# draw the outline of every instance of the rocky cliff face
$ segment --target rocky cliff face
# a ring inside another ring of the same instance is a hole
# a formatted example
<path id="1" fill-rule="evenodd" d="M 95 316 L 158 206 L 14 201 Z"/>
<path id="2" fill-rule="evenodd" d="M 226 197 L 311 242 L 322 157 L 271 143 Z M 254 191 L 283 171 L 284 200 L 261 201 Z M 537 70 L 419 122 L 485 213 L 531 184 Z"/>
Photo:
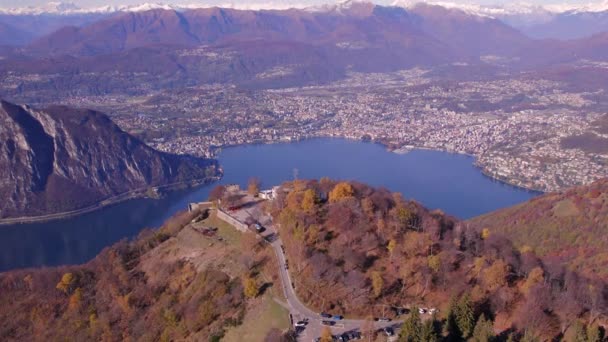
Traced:
<path id="1" fill-rule="evenodd" d="M 106 198 L 136 189 L 209 177 L 217 174 L 217 162 L 186 156 L 179 156 L 162 153 L 151 148 L 123 131 L 102 113 L 57 106 L 40 110 L 0 101 L 0 199 L 0 217 L 35 216 L 83 208 Z"/>

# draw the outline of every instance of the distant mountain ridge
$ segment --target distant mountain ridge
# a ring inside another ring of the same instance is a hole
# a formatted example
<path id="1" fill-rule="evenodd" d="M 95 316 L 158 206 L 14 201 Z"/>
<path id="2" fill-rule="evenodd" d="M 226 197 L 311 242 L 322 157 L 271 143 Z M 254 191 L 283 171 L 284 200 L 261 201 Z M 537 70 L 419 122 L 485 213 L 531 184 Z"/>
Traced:
<path id="1" fill-rule="evenodd" d="M 516 2 L 494 5 L 428 0 L 396 0 L 391 2 L 390 6 L 412 10 L 419 6 L 437 6 L 450 10 L 458 10 L 470 15 L 487 18 L 497 19 L 517 29 L 534 38 L 575 39 L 603 32 L 608 30 L 608 1 L 602 1 L 578 4 L 569 3 L 540 5 L 524 2 Z M 65 18 L 88 16 L 110 16 L 128 13 L 136 13 L 154 10 L 169 10 L 179 12 L 216 8 L 207 4 L 191 4 L 146 2 L 134 5 L 113 5 L 98 7 L 80 7 L 70 2 L 51 2 L 45 5 L 13 8 L 0 8 L 0 22 L 2 22 L 1 16 L 26 17 Z M 250 10 L 284 10 L 297 9 L 313 13 L 331 12 L 336 13 L 365 3 L 373 6 L 372 2 L 349 0 L 344 1 L 328 1 L 327 5 L 308 6 L 307 2 L 297 3 L 287 3 L 279 1 L 263 2 L 248 2 L 225 4 L 222 6 L 229 9 Z"/>
<path id="2" fill-rule="evenodd" d="M 161 9 L 110 15 L 88 24 L 66 26 L 18 49 L 8 50 L 0 61 L 0 72 L 15 72 L 65 75 L 66 77 L 98 72 L 119 71 L 124 73 L 137 72 L 170 75 L 177 80 L 169 83 L 172 88 L 185 84 L 214 83 L 231 83 L 253 88 L 269 88 L 299 86 L 327 82 L 342 78 L 348 71 L 363 72 L 388 72 L 415 67 L 433 67 L 451 65 L 484 65 L 484 57 L 502 57 L 514 68 L 528 70 L 584 60 L 602 61 L 608 56 L 607 43 L 602 34 L 574 41 L 535 40 L 501 21 L 491 17 L 474 15 L 460 9 L 428 4 L 419 4 L 411 8 L 380 6 L 367 2 L 352 1 L 338 5 L 304 9 L 276 10 L 243 10 L 220 8 L 192 9 L 184 11 Z M 286 70 L 280 78 L 268 79 L 257 77 L 274 68 Z M 154 86 L 162 87 L 163 79 Z M 19 95 L 10 93 L 5 96 Z"/>
<path id="3" fill-rule="evenodd" d="M 501 53 L 508 49 L 510 53 L 526 44 L 528 40 L 524 35 L 495 19 L 463 16 L 461 11 L 447 10 L 437 6 L 419 7 L 411 11 L 398 7 L 378 6 L 364 2 L 353 2 L 339 6 L 330 6 L 321 11 L 305 10 L 273 10 L 253 11 L 218 8 L 196 9 L 184 11 L 161 9 L 117 15 L 83 27 L 65 27 L 32 43 L 27 50 L 40 53 L 83 55 L 87 56 L 120 52 L 134 48 L 153 45 L 198 46 L 208 44 L 231 43 L 259 40 L 278 42 L 295 42 L 330 48 L 375 49 L 377 55 L 388 49 L 385 54 L 402 54 L 404 58 L 426 61 L 448 61 L 456 55 L 461 56 Z"/>
<path id="4" fill-rule="evenodd" d="M 605 0 L 585 3 L 572 4 L 567 2 L 542 5 L 520 1 L 502 4 L 476 4 L 472 2 L 459 2 L 436 0 L 394 0 L 388 5 L 409 8 L 419 4 L 436 5 L 448 8 L 456 8 L 477 15 L 498 17 L 504 15 L 550 13 L 558 14 L 567 13 L 584 13 L 608 11 L 608 1 Z M 181 10 L 209 8 L 214 6 L 204 3 L 197 4 L 185 1 L 173 3 L 161 2 L 143 2 L 131 5 L 115 5 L 82 7 L 72 2 L 49 2 L 45 5 L 5 8 L 0 8 L 0 13 L 19 15 L 43 15 L 64 15 L 88 13 L 105 13 L 145 11 L 155 9 Z M 287 4 L 281 1 L 271 1 L 247 3 L 229 3 L 221 7 L 237 9 L 254 9 L 277 10 L 292 8 L 313 10 L 317 11 L 330 10 L 337 7 L 344 7 L 356 3 L 367 2 L 360 0 L 348 0 L 334 1 L 328 0 L 326 5 L 311 6 L 305 1 Z"/>
<path id="5" fill-rule="evenodd" d="M 107 198 L 137 189 L 174 183 L 201 180 L 216 175 L 217 162 L 186 156 L 171 155 L 156 151 L 118 128 L 106 115 L 94 111 L 55 106 L 40 110 L 3 101 L 0 104 L 0 142 L 0 194 L 3 199 L 0 205 L 0 218 L 44 215 L 84 208 Z"/>

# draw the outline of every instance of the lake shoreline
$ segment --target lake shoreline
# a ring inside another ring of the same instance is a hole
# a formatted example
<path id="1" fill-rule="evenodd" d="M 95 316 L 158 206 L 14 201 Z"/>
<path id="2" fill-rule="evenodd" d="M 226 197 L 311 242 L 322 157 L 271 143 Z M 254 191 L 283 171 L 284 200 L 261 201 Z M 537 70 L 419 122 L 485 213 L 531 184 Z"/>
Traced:
<path id="1" fill-rule="evenodd" d="M 0 219 L 0 229 L 5 226 L 48 222 L 61 220 L 75 217 L 100 210 L 129 200 L 147 198 L 154 198 L 147 195 L 147 192 L 152 188 L 165 191 L 174 191 L 189 188 L 194 188 L 218 181 L 223 177 L 217 176 L 215 177 L 175 183 L 154 187 L 147 187 L 134 190 L 108 198 L 81 209 L 70 211 L 37 216 Z M 478 169 L 486 177 L 491 180 L 500 184 L 529 192 L 538 195 L 545 194 L 545 192 L 534 188 L 521 186 L 508 180 L 495 177 L 485 170 L 483 166 L 478 164 L 476 156 L 465 152 L 451 151 L 413 145 L 404 146 L 398 149 L 392 149 L 386 144 L 380 141 L 368 140 L 363 140 L 359 138 L 342 136 L 313 136 L 284 141 L 264 141 L 222 146 L 217 149 L 220 152 L 225 149 L 236 148 L 245 146 L 266 145 L 289 144 L 319 139 L 333 139 L 375 144 L 384 148 L 389 152 L 400 155 L 404 155 L 415 150 L 420 150 L 433 151 L 452 154 L 468 156 L 474 159 L 472 165 Z"/>
<path id="2" fill-rule="evenodd" d="M 400 155 L 404 155 L 415 150 L 422 150 L 439 152 L 451 154 L 468 156 L 474 159 L 472 165 L 478 169 L 486 177 L 498 183 L 518 189 L 527 191 L 534 194 L 539 195 L 546 194 L 547 192 L 537 188 L 522 186 L 511 180 L 495 177 L 477 162 L 478 157 L 470 153 L 448 150 L 438 149 L 414 145 L 405 145 L 397 149 L 391 149 L 387 144 L 380 141 L 370 140 L 364 140 L 360 138 L 344 136 L 322 135 L 324 136 L 316 136 L 297 138 L 287 141 L 259 141 L 247 143 L 228 145 L 216 148 L 220 152 L 225 149 L 236 148 L 245 146 L 266 145 L 286 144 L 302 142 L 310 140 L 323 139 L 333 139 L 375 144 L 383 147 L 389 152 Z M 214 150 L 214 158 L 218 158 L 217 157 Z"/>
<path id="3" fill-rule="evenodd" d="M 95 206 L 73 212 L 35 218 L 26 218 L 30 223 L 25 223 L 23 219 L 4 220 L 5 225 L 0 226 L 0 248 L 5 252 L 0 255 L 0 271 L 47 266 L 79 264 L 92 259 L 104 248 L 122 239 L 129 239 L 138 235 L 142 229 L 158 227 L 177 212 L 186 210 L 189 203 L 199 202 L 207 198 L 216 184 L 233 184 L 246 185 L 250 177 L 258 177 L 266 187 L 283 183 L 297 177 L 304 179 L 318 179 L 327 177 L 338 180 L 350 180 L 400 193 L 406 198 L 414 199 L 429 209 L 438 209 L 464 220 L 526 201 L 536 196 L 528 191 L 519 189 L 485 176 L 473 164 L 473 159 L 467 156 L 433 150 L 416 150 L 402 156 L 397 155 L 381 144 L 374 142 L 364 143 L 359 139 L 330 138 L 304 139 L 287 144 L 249 144 L 223 150 L 218 159 L 223 172 L 221 179 L 213 178 L 197 184 L 207 184 L 187 189 L 182 183 L 182 190 L 170 191 L 158 191 L 163 195 L 156 199 L 155 192 L 141 188 L 138 197 L 149 197 L 141 199 L 130 199 L 135 193 L 105 201 L 103 206 Z M 18 220 L 24 224 L 8 224 Z"/>
<path id="4" fill-rule="evenodd" d="M 206 185 L 220 180 L 222 176 L 215 176 L 210 178 L 199 179 L 143 188 L 132 190 L 128 192 L 113 196 L 83 208 L 70 211 L 37 216 L 26 217 L 8 218 L 0 219 L 0 228 L 15 225 L 24 225 L 34 223 L 42 223 L 67 219 L 90 213 L 131 200 L 149 198 L 156 199 L 147 195 L 149 189 L 153 189 L 171 192 L 174 191 L 194 188 Z"/>

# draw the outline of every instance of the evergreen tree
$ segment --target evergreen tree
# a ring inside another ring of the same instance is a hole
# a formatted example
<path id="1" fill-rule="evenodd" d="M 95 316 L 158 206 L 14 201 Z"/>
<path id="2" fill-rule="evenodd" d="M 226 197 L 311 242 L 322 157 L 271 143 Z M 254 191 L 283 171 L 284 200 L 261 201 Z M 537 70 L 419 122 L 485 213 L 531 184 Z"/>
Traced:
<path id="1" fill-rule="evenodd" d="M 412 308 L 410 316 L 406 319 L 402 326 L 399 338 L 399 342 L 417 342 L 421 341 L 422 325 L 418 307 Z"/>
<path id="2" fill-rule="evenodd" d="M 587 341 L 590 342 L 601 342 L 603 337 L 599 327 L 597 324 L 592 324 L 587 327 Z"/>
<path id="3" fill-rule="evenodd" d="M 495 336 L 494 333 L 493 324 L 491 320 L 486 320 L 485 315 L 482 314 L 478 320 L 473 332 L 472 341 L 475 342 L 492 342 Z"/>
<path id="4" fill-rule="evenodd" d="M 474 313 L 469 295 L 465 294 L 466 295 L 462 296 L 458 303 L 456 313 L 456 322 L 459 330 L 460 330 L 462 338 L 466 339 L 471 336 L 475 323 Z"/>
<path id="5" fill-rule="evenodd" d="M 460 337 L 461 333 L 458 328 L 457 321 L 456 323 L 457 302 L 455 297 L 452 297 L 450 301 L 446 315 L 446 319 L 445 323 L 443 327 L 443 334 L 447 336 L 448 340 L 454 340 Z"/>
<path id="6" fill-rule="evenodd" d="M 419 342 L 437 342 L 438 340 L 438 335 L 435 329 L 435 323 L 436 321 L 434 315 L 431 320 L 428 320 L 422 325 Z"/>

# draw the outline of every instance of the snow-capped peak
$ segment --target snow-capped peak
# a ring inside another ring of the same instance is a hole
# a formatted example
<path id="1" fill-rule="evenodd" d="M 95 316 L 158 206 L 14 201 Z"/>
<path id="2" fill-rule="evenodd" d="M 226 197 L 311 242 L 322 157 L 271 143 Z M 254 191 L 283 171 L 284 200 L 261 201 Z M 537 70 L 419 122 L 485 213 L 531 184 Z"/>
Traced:
<path id="1" fill-rule="evenodd" d="M 502 18 L 512 16 L 522 16 L 539 17 L 563 13 L 598 12 L 608 11 L 608 0 L 604 0 L 582 4 L 573 4 L 565 2 L 560 4 L 544 5 L 539 5 L 522 2 L 508 2 L 502 5 L 481 5 L 472 0 L 468 3 L 452 0 L 394 0 L 390 5 L 408 8 L 412 8 L 421 3 L 439 6 L 450 9 L 458 9 L 473 15 Z M 137 5 L 128 5 L 106 6 L 94 8 L 82 8 L 71 2 L 50 2 L 45 5 L 35 7 L 31 6 L 18 8 L 4 9 L 0 8 L 0 14 L 25 15 L 40 15 L 44 14 L 61 15 L 97 13 L 133 12 L 146 11 L 155 9 L 176 10 L 182 10 L 210 7 L 209 5 L 199 2 L 195 3 L 190 0 L 182 0 L 188 5 L 157 3 L 144 3 Z M 226 3 L 223 7 L 245 9 L 273 9 L 304 8 L 309 11 L 332 11 L 342 13 L 349 13 L 353 9 L 369 6 L 370 1 L 377 3 L 381 0 L 326 0 L 328 4 L 311 7 L 306 5 L 307 0 L 302 0 L 300 4 L 289 3 L 279 0 L 243 1 Z M 387 0 L 381 2 L 386 4 Z"/>
<path id="2" fill-rule="evenodd" d="M 577 13 L 590 12 L 603 12 L 608 11 L 608 0 L 605 0 L 597 2 L 582 4 L 561 4 L 547 5 L 546 7 L 557 13 L 573 12 Z"/>
<path id="3" fill-rule="evenodd" d="M 558 4 L 540 5 L 517 1 L 511 2 L 501 5 L 482 5 L 471 2 L 467 3 L 436 0 L 395 0 L 391 5 L 408 8 L 412 8 L 420 4 L 436 5 L 446 8 L 458 9 L 471 14 L 486 16 L 494 16 L 499 17 L 503 16 L 524 15 L 538 15 L 557 14 L 569 12 L 599 12 L 608 11 L 608 0 L 583 4 L 574 4 L 566 3 Z"/>
<path id="4" fill-rule="evenodd" d="M 332 4 L 328 3 L 328 4 L 319 5 L 315 6 L 307 7 L 304 9 L 310 12 L 334 12 L 343 14 L 348 13 L 357 8 L 359 8 L 372 5 L 371 0 L 366 1 L 362 0 L 342 0 Z"/>
<path id="5" fill-rule="evenodd" d="M 58 15 L 89 14 L 100 13 L 131 12 L 138 12 L 156 9 L 163 9 L 167 10 L 178 9 L 182 7 L 159 3 L 145 3 L 137 5 L 127 6 L 129 5 L 107 6 L 92 8 L 82 8 L 70 2 L 51 2 L 45 5 L 37 7 L 30 6 L 20 8 L 0 9 L 0 13 L 15 15 L 41 15 L 43 14 Z"/>

